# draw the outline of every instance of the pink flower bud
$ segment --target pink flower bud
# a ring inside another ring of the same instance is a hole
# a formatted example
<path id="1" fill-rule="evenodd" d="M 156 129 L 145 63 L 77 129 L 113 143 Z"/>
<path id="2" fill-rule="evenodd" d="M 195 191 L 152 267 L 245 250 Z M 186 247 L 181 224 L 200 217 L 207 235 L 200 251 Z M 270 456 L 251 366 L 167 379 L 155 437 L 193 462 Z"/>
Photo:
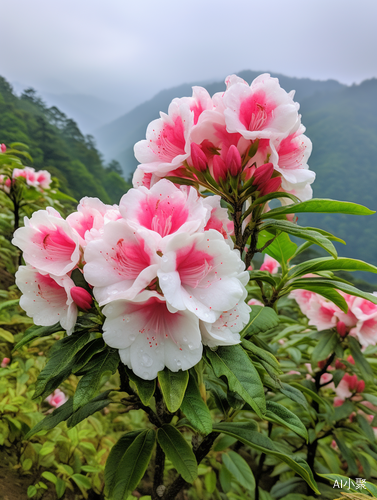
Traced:
<path id="1" fill-rule="evenodd" d="M 338 369 L 342 369 L 342 370 L 346 368 L 346 367 L 340 360 L 336 360 L 335 363 L 335 368 Z"/>
<path id="2" fill-rule="evenodd" d="M 227 172 L 228 172 L 225 162 L 221 159 L 219 155 L 215 155 L 213 158 L 213 176 L 217 183 L 218 182 L 220 178 L 225 180 L 227 176 Z"/>
<path id="3" fill-rule="evenodd" d="M 337 326 L 336 324 L 337 331 L 342 338 L 346 336 L 347 331 L 345 323 L 341 321 L 338 321 Z"/>
<path id="4" fill-rule="evenodd" d="M 347 360 L 350 364 L 355 365 L 355 362 L 352 356 L 353 355 L 349 355 L 347 358 Z"/>
<path id="5" fill-rule="evenodd" d="M 191 146 L 191 156 L 192 164 L 195 169 L 199 171 L 205 171 L 207 167 L 207 158 L 205 154 L 201 149 L 196 143 L 192 143 Z"/>
<path id="6" fill-rule="evenodd" d="M 3 153 L 5 152 L 7 148 L 6 148 L 5 144 L 1 144 L 0 147 L 1 152 Z"/>
<path id="7" fill-rule="evenodd" d="M 321 369 L 323 369 L 325 365 L 327 360 L 323 360 L 318 362 L 318 367 Z"/>
<path id="8" fill-rule="evenodd" d="M 253 185 L 258 185 L 267 181 L 270 180 L 274 170 L 273 164 L 271 163 L 267 163 L 256 169 L 254 173 L 254 178 Z"/>
<path id="9" fill-rule="evenodd" d="M 79 308 L 83 309 L 85 311 L 89 310 L 91 308 L 93 299 L 89 292 L 85 290 L 85 289 L 81 287 L 76 286 L 71 288 L 70 293 L 73 300 Z"/>
<path id="10" fill-rule="evenodd" d="M 10 362 L 10 358 L 4 357 L 2 361 L 0 366 L 2 367 L 0 368 L 5 368 Z"/>
<path id="11" fill-rule="evenodd" d="M 365 382 L 362 380 L 360 380 L 357 384 L 356 388 L 356 392 L 359 393 L 363 392 L 365 388 Z"/>
<path id="12" fill-rule="evenodd" d="M 226 163 L 230 172 L 230 174 L 234 177 L 236 177 L 241 171 L 241 163 L 242 163 L 240 154 L 238 150 L 235 145 L 231 145 L 228 151 L 226 158 Z"/>
<path id="13" fill-rule="evenodd" d="M 262 195 L 265 195 L 274 192 L 278 191 L 281 185 L 281 181 L 282 181 L 281 177 L 274 177 L 276 178 L 272 178 L 265 182 L 261 184 L 259 184 L 258 189 Z"/>

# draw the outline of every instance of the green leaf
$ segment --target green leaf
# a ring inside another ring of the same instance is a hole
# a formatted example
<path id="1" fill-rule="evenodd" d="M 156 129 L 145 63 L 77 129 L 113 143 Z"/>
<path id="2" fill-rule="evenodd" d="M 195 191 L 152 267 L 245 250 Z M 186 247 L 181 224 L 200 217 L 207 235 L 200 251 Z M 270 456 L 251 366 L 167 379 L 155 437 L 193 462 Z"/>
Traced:
<path id="1" fill-rule="evenodd" d="M 305 426 L 299 418 L 299 417 L 283 406 L 278 403 L 271 401 L 266 402 L 267 411 L 264 418 L 273 422 L 279 423 L 287 427 L 303 438 L 308 442 L 308 437 L 307 430 Z"/>
<path id="2" fill-rule="evenodd" d="M 59 499 L 64 495 L 66 488 L 66 482 L 60 478 L 57 478 L 57 481 L 55 487 L 58 499 Z"/>
<path id="3" fill-rule="evenodd" d="M 110 404 L 112 400 L 108 398 L 109 393 L 113 391 L 110 389 L 100 394 L 94 398 L 86 404 L 73 413 L 69 418 L 67 422 L 67 427 L 73 427 L 86 418 L 96 412 L 101 410 Z"/>
<path id="4" fill-rule="evenodd" d="M 357 415 L 356 416 L 357 422 L 359 425 L 359 427 L 364 434 L 368 441 L 369 442 L 374 442 L 375 440 L 374 430 L 365 417 L 359 414 Z"/>
<path id="5" fill-rule="evenodd" d="M 299 383 L 291 382 L 291 386 L 296 388 L 303 392 L 303 393 L 308 395 L 311 399 L 315 400 L 318 404 L 325 405 L 326 407 L 326 401 L 323 399 L 317 394 L 316 393 L 305 386 Z"/>
<path id="6" fill-rule="evenodd" d="M 213 425 L 214 431 L 221 432 L 237 438 L 238 440 L 262 453 L 274 456 L 287 464 L 303 478 L 309 485 L 315 493 L 319 494 L 319 492 L 311 470 L 306 462 L 302 459 L 289 456 L 285 453 L 279 451 L 275 444 L 271 439 L 256 431 L 249 429 L 245 426 L 241 427 L 239 423 L 229 422 L 224 422 Z"/>
<path id="7" fill-rule="evenodd" d="M 199 389 L 194 377 L 190 374 L 188 385 L 181 405 L 181 409 L 187 418 L 196 430 L 203 434 L 209 434 L 212 430 L 212 421 L 210 412 L 207 406 L 201 397 Z"/>
<path id="8" fill-rule="evenodd" d="M 224 465 L 228 470 L 234 477 L 238 483 L 242 486 L 249 492 L 255 490 L 255 479 L 253 474 L 249 466 L 245 460 L 238 454 L 231 450 L 226 453 L 222 455 L 222 460 Z"/>
<path id="9" fill-rule="evenodd" d="M 349 202 L 338 201 L 329 199 L 312 199 L 303 202 L 273 209 L 265 214 L 262 215 L 261 218 L 273 218 L 277 215 L 293 214 L 298 213 L 337 213 L 357 215 L 370 215 L 376 212 L 361 205 Z"/>
<path id="10" fill-rule="evenodd" d="M 55 485 L 57 482 L 57 477 L 55 475 L 48 471 L 44 471 L 42 474 L 42 478 L 43 477 L 47 480 L 51 482 Z"/>
<path id="11" fill-rule="evenodd" d="M 263 253 L 265 253 L 277 260 L 280 264 L 285 263 L 295 254 L 297 248 L 297 244 L 291 241 L 287 233 L 280 233 L 274 240 L 271 244 L 267 246 Z M 258 236 L 258 248 L 262 248 L 266 243 L 275 236 L 267 231 L 261 231 Z"/>
<path id="12" fill-rule="evenodd" d="M 176 412 L 180 407 L 182 403 L 185 393 L 189 378 L 189 372 L 180 370 L 177 372 L 173 372 L 166 368 L 162 371 L 158 372 L 158 379 L 163 396 L 168 410 L 172 413 Z"/>
<path id="13" fill-rule="evenodd" d="M 275 278 L 267 271 L 262 271 L 256 270 L 258 271 L 251 271 L 249 272 L 250 276 L 250 281 L 261 281 L 266 282 L 272 286 L 275 287 L 277 286 L 277 282 Z"/>
<path id="14" fill-rule="evenodd" d="M 311 242 L 316 244 L 321 247 L 329 253 L 335 258 L 337 257 L 337 252 L 332 242 L 328 238 L 327 236 L 323 235 L 321 230 L 317 229 L 301 227 L 293 223 L 287 221 L 271 220 L 261 226 L 261 230 L 267 230 L 271 233 L 271 230 L 280 231 L 287 233 L 299 238 L 304 239 Z M 338 239 L 333 237 L 332 239 Z"/>
<path id="15" fill-rule="evenodd" d="M 142 403 L 147 406 L 149 405 L 150 401 L 154 394 L 156 386 L 156 379 L 152 380 L 146 380 L 142 379 L 135 374 L 132 370 L 126 368 L 126 371 L 129 378 L 136 386 L 138 394 Z"/>
<path id="16" fill-rule="evenodd" d="M 253 409 L 262 419 L 266 410 L 264 390 L 258 373 L 256 369 L 246 353 L 240 345 L 234 345 L 232 346 L 221 346 L 215 351 L 206 348 L 205 353 L 217 377 L 225 376 L 228 381 L 228 385 L 230 390 L 239 394 Z"/>
<path id="17" fill-rule="evenodd" d="M 54 325 L 45 327 L 37 326 L 33 326 L 29 328 L 25 331 L 24 337 L 17 343 L 13 350 L 16 351 L 36 338 L 48 336 L 55 333 L 64 331 L 59 322 Z"/>
<path id="18" fill-rule="evenodd" d="M 141 433 L 145 432 L 147 431 L 138 430 L 129 432 L 123 435 L 112 448 L 106 462 L 105 471 L 105 482 L 107 495 L 111 496 L 113 490 L 115 485 L 115 480 L 116 474 L 122 460 L 128 449 L 135 440 Z"/>
<path id="19" fill-rule="evenodd" d="M 363 379 L 367 382 L 368 381 L 373 381 L 374 377 L 372 369 L 361 351 L 359 343 L 354 337 L 349 336 L 348 339 L 349 347 L 353 358 L 357 367 L 360 371 Z"/>
<path id="20" fill-rule="evenodd" d="M 280 388 L 279 386 L 278 390 L 288 398 L 306 408 L 308 407 L 308 403 L 306 399 L 301 390 L 286 383 L 282 383 Z"/>
<path id="21" fill-rule="evenodd" d="M 78 352 L 75 357 L 72 368 L 72 373 L 76 374 L 76 373 L 81 371 L 87 364 L 91 360 L 94 355 L 104 350 L 106 346 L 102 338 L 98 338 L 91 341 Z"/>
<path id="22" fill-rule="evenodd" d="M 339 336 L 336 331 L 330 330 L 326 330 L 320 332 L 319 342 L 318 342 L 313 351 L 311 357 L 312 364 L 316 364 L 320 361 L 325 359 L 335 350 L 336 346 L 339 342 Z"/>
<path id="23" fill-rule="evenodd" d="M 146 430 L 139 434 L 126 450 L 121 459 L 117 468 L 114 481 L 114 487 L 110 496 L 111 499 L 116 500 L 122 500 L 128 496 L 137 486 L 142 478 L 149 464 L 154 446 L 156 434 L 155 434 L 154 430 Z"/>
<path id="24" fill-rule="evenodd" d="M 91 487 L 91 483 L 89 478 L 81 474 L 74 474 L 69 478 L 71 479 L 76 483 L 79 488 L 85 490 L 89 490 Z"/>
<path id="25" fill-rule="evenodd" d="M 326 279 L 322 278 L 301 278 L 294 281 L 294 288 L 304 288 L 305 285 L 323 285 L 326 287 L 334 288 L 354 296 L 360 297 L 372 302 L 372 303 L 377 304 L 377 296 L 360 290 L 353 286 L 339 281 Z"/>
<path id="26" fill-rule="evenodd" d="M 341 257 L 334 259 L 330 257 L 324 257 L 307 261 L 292 267 L 288 274 L 290 278 L 303 275 L 310 273 L 314 273 L 322 271 L 363 271 L 377 273 L 377 267 L 360 260 Z"/>
<path id="27" fill-rule="evenodd" d="M 38 432 L 42 430 L 49 430 L 55 427 L 61 422 L 66 420 L 72 415 L 73 411 L 73 398 L 70 398 L 61 406 L 55 409 L 51 414 L 47 415 L 44 419 L 39 422 L 26 434 L 25 439 L 28 440 L 32 436 Z"/>
<path id="28" fill-rule="evenodd" d="M 157 439 L 162 449 L 177 471 L 182 477 L 186 481 L 192 484 L 198 475 L 197 462 L 194 454 L 191 448 L 182 435 L 176 428 L 169 424 L 164 424 L 157 432 Z"/>
<path id="29" fill-rule="evenodd" d="M 27 494 L 28 498 L 31 498 L 37 494 L 37 489 L 34 485 L 30 485 L 27 490 Z"/>
<path id="30" fill-rule="evenodd" d="M 259 358 L 261 364 L 265 367 L 268 372 L 271 371 L 276 375 L 283 373 L 281 371 L 279 363 L 273 354 L 257 346 L 249 341 L 244 339 L 241 344 L 244 348 L 252 353 Z"/>
<path id="31" fill-rule="evenodd" d="M 43 398 L 52 393 L 70 374 L 74 356 L 89 340 L 91 334 L 87 333 L 84 333 L 79 335 L 73 335 L 64 338 L 54 344 L 49 353 L 49 359 L 46 366 L 39 375 L 36 384 L 36 389 L 33 398 L 41 396 Z"/>
<path id="32" fill-rule="evenodd" d="M 7 342 L 12 343 L 13 345 L 14 341 L 14 337 L 12 333 L 0 327 L 0 338 L 1 338 Z"/>
<path id="33" fill-rule="evenodd" d="M 338 481 L 339 487 L 341 484 L 345 485 L 346 483 L 347 487 L 347 491 L 348 489 L 348 484 L 350 487 L 350 491 L 356 492 L 359 490 L 356 490 L 352 483 L 354 483 L 354 482 L 351 478 L 351 482 L 349 484 L 350 478 L 337 474 L 322 474 L 318 473 L 318 476 L 322 477 L 330 481 L 331 482 L 331 486 L 334 487 L 335 481 Z"/>
<path id="34" fill-rule="evenodd" d="M 80 380 L 77 386 L 73 399 L 73 405 L 74 411 L 88 403 L 100 387 L 101 378 L 106 372 L 115 373 L 119 364 L 119 354 L 117 350 L 107 348 L 107 349 L 94 356 L 86 366 L 86 372 Z"/>
<path id="35" fill-rule="evenodd" d="M 307 290 L 320 295 L 324 297 L 332 302 L 336 305 L 343 311 L 347 313 L 348 309 L 348 305 L 344 298 L 340 293 L 333 289 L 326 286 L 315 281 L 316 278 L 311 279 L 314 281 L 310 282 L 310 278 L 306 278 L 304 285 L 302 280 L 296 280 L 289 284 L 289 291 L 296 289 L 302 289 Z"/>
<path id="36" fill-rule="evenodd" d="M 248 337 L 262 332 L 267 331 L 275 327 L 279 324 L 279 318 L 275 311 L 272 308 L 261 306 L 252 305 L 249 322 L 246 326 L 241 333 L 241 337 Z"/>
<path id="37" fill-rule="evenodd" d="M 0 303 L 0 312 L 3 309 L 7 309 L 7 308 L 15 306 L 19 304 L 20 299 L 13 299 L 8 301 Z"/>

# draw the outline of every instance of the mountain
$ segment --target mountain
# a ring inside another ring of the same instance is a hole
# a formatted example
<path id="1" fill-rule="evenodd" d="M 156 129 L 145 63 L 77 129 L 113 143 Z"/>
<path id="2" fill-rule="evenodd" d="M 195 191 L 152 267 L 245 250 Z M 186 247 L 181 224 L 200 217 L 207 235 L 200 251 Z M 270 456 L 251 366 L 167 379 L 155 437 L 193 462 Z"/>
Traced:
<path id="1" fill-rule="evenodd" d="M 28 89 L 19 97 L 13 93 L 13 89 L 5 79 L 0 76 L 0 143 L 4 143 L 8 146 L 13 142 L 21 142 L 27 145 L 34 161 L 32 165 L 37 170 L 46 169 L 59 180 L 61 190 L 78 200 L 85 196 L 99 197 L 104 203 L 118 203 L 121 197 L 130 187 L 122 176 L 120 165 L 115 162 L 105 165 L 102 156 L 97 149 L 93 137 L 82 133 L 74 120 L 68 117 L 55 106 L 48 107 L 33 89 Z"/>
<path id="2" fill-rule="evenodd" d="M 102 153 L 109 159 L 114 158 L 119 161 L 127 175 L 131 175 L 138 164 L 133 154 L 133 147 L 136 142 L 145 138 L 146 127 L 151 121 L 159 117 L 159 111 L 167 112 L 168 107 L 173 98 L 188 96 L 192 94 L 192 85 L 205 86 L 210 95 L 225 90 L 225 85 L 223 81 L 208 83 L 198 82 L 186 84 L 159 92 L 154 98 L 142 104 L 105 126 L 93 132 Z M 278 78 L 282 87 L 289 91 L 295 88 L 296 92 L 295 98 L 298 102 L 318 93 L 332 93 L 344 88 L 345 86 L 334 80 L 321 81 L 288 77 L 284 75 L 271 73 L 271 75 Z M 262 73 L 246 70 L 240 72 L 239 76 L 249 82 Z"/>
<path id="3" fill-rule="evenodd" d="M 313 143 L 313 152 L 309 160 L 310 167 L 317 175 L 313 188 L 315 197 L 336 199 L 357 202 L 377 211 L 377 202 L 375 191 L 377 184 L 377 79 L 366 80 L 359 85 L 347 86 L 333 80 L 322 81 L 294 78 L 272 73 L 272 76 L 279 78 L 281 86 L 288 91 L 296 89 L 295 100 L 300 103 L 300 111 L 303 123 L 307 129 L 306 133 Z M 133 152 L 133 145 L 138 141 L 145 138 L 146 129 L 149 122 L 159 117 L 159 111 L 167 112 L 168 105 L 174 97 L 190 96 L 192 84 L 185 84 L 180 86 L 160 92 L 152 99 L 138 106 L 128 113 L 95 132 L 100 149 L 106 156 L 115 158 L 121 163 L 126 175 L 131 175 L 137 165 Z M 377 265 L 377 216 L 359 217 L 348 215 L 300 214 L 298 224 L 322 228 L 347 241 L 347 246 L 337 244 L 340 255 L 362 259 Z M 211 95 L 226 88 L 222 81 L 204 85 Z M 259 73 L 252 71 L 243 71 L 238 74 L 250 83 Z M 375 275 L 369 275 L 368 280 L 372 281 Z"/>
<path id="4" fill-rule="evenodd" d="M 91 133 L 95 130 L 111 122 L 125 113 L 125 108 L 117 103 L 90 95 L 81 94 L 70 88 L 61 84 L 57 81 L 52 81 L 49 88 L 54 88 L 54 92 L 38 88 L 38 94 L 47 105 L 51 107 L 54 106 L 58 108 L 77 123 L 80 129 L 85 133 Z M 32 87 L 18 82 L 12 82 L 13 92 L 16 94 L 21 95 L 26 89 Z"/>

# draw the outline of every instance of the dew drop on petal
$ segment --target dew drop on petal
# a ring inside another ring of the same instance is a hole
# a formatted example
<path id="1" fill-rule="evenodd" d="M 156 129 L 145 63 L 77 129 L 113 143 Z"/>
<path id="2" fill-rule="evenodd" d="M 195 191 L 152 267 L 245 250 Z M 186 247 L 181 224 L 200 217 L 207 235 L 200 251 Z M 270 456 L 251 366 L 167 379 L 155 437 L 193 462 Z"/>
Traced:
<path id="1" fill-rule="evenodd" d="M 179 359 L 177 362 L 177 366 L 180 367 L 182 366 L 182 363 Z"/>
<path id="2" fill-rule="evenodd" d="M 153 359 L 149 356 L 145 354 L 143 355 L 142 355 L 141 359 L 144 366 L 148 367 L 152 366 L 153 362 Z"/>
<path id="3" fill-rule="evenodd" d="M 162 278 L 162 281 L 167 281 L 168 280 L 168 276 L 164 275 Z"/>
<path id="4" fill-rule="evenodd" d="M 188 344 L 188 348 L 191 350 L 193 350 L 195 348 L 193 344 Z"/>
<path id="5" fill-rule="evenodd" d="M 135 339 L 135 336 L 134 335 L 130 335 L 129 338 L 129 339 L 132 343 Z"/>
<path id="6" fill-rule="evenodd" d="M 128 316 L 127 317 L 126 315 L 125 320 L 128 324 L 130 321 L 130 317 Z"/>

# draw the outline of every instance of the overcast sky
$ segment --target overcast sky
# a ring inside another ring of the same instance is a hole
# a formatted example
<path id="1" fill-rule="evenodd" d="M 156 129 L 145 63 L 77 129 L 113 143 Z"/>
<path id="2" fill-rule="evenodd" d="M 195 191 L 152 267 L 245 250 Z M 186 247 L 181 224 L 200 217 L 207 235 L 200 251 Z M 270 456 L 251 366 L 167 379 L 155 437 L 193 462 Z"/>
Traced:
<path id="1" fill-rule="evenodd" d="M 324 79 L 332 78 L 348 84 L 377 76 L 377 0 L 360 0 L 356 3 L 349 0 L 158 0 L 3 0 L 1 4 L 0 43 L 0 74 L 9 81 L 36 88 L 41 91 L 91 94 L 130 107 L 151 97 L 162 89 L 188 82 L 222 79 L 229 74 L 246 69 L 277 72 L 291 76 Z"/>

